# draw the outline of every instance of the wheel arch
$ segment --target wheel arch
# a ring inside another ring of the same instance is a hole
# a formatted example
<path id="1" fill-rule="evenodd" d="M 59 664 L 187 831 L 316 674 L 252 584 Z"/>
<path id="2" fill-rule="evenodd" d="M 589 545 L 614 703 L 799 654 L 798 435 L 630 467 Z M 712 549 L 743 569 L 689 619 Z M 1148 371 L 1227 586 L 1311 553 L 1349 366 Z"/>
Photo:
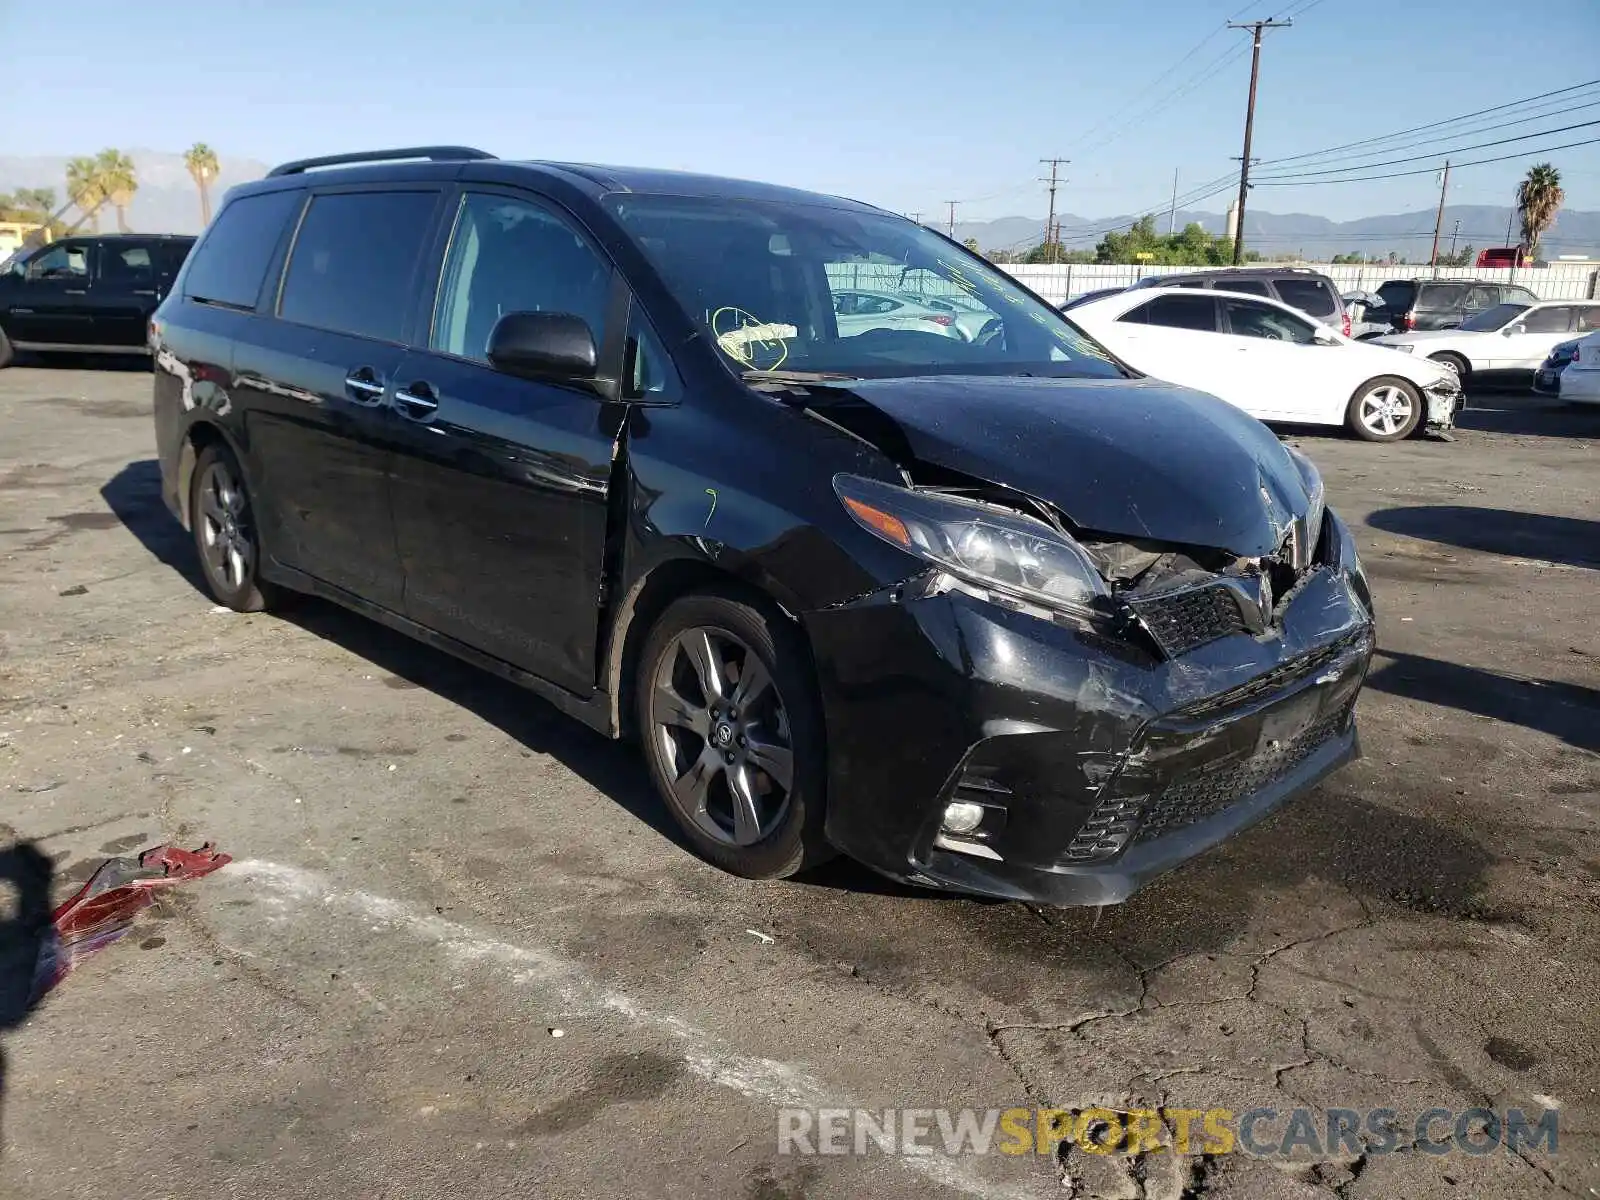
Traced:
<path id="1" fill-rule="evenodd" d="M 210 445 L 219 443 L 226 447 L 244 471 L 244 459 L 239 448 L 219 424 L 203 418 L 193 420 L 185 430 L 180 444 L 177 471 L 177 499 L 180 511 L 180 519 L 185 529 L 193 529 L 191 508 L 193 473 L 200 453 Z"/>

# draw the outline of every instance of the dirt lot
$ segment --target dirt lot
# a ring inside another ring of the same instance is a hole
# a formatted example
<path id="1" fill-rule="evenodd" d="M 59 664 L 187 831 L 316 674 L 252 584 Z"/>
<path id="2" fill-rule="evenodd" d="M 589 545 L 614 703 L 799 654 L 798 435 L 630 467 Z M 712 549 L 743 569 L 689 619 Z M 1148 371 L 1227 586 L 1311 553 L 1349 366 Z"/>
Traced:
<path id="1" fill-rule="evenodd" d="M 1329 434 L 1295 438 L 1325 470 L 1332 501 L 1356 528 L 1380 604 L 1381 651 L 1361 707 L 1366 758 L 1262 825 L 1104 914 L 969 901 L 897 888 L 845 863 L 808 880 L 758 885 L 721 875 L 685 852 L 649 794 L 641 762 L 515 689 L 319 602 L 281 618 L 220 613 L 198 590 L 187 537 L 160 506 L 146 372 L 22 367 L 0 377 L 0 840 L 35 839 L 54 860 L 59 897 L 108 855 L 161 842 L 215 840 L 239 862 L 171 893 L 128 937 L 89 961 L 31 1014 L 0 1012 L 6 1056 L 0 1192 L 8 1197 L 814 1197 L 1487 1197 L 1600 1193 L 1600 633 L 1600 416 L 1507 396 L 1478 397 L 1457 442 L 1374 447 Z M 1394 1108 L 1403 1127 L 1395 1153 L 1299 1153 L 1287 1167 L 1248 1156 L 1042 1154 L 933 1157 L 779 1155 L 776 1106 L 1087 1107 L 1278 1109 L 1259 1141 L 1281 1140 L 1291 1108 Z M 1412 1142 L 1417 1113 L 1559 1106 L 1559 1150 L 1436 1155 Z"/>

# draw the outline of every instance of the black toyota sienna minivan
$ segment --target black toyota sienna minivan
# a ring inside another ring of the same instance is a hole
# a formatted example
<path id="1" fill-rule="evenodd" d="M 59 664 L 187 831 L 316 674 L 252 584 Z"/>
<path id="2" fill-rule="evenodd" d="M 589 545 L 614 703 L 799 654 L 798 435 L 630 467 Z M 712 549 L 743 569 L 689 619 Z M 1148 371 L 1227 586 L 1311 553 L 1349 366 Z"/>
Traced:
<path id="1" fill-rule="evenodd" d="M 661 798 L 698 851 L 722 868 L 752 877 L 785 877 L 839 849 L 896 880 L 1055 903 L 1111 903 L 1311 786 L 1358 753 L 1352 710 L 1375 642 L 1371 597 L 1348 530 L 1328 507 L 1314 466 L 1223 401 L 1135 375 L 1045 302 L 950 239 L 869 205 L 760 184 L 650 170 L 505 161 L 465 148 L 433 147 L 298 161 L 233 191 L 151 323 L 157 429 L 166 502 L 191 531 L 211 592 L 237 611 L 268 609 L 291 593 L 316 593 L 506 677 L 608 735 L 636 737 Z"/>

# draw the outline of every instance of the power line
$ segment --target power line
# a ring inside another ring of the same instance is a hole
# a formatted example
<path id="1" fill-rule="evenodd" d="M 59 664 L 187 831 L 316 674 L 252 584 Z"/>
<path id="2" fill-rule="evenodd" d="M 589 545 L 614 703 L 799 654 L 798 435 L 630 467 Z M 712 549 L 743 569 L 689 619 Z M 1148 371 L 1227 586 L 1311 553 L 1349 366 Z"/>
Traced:
<path id="1" fill-rule="evenodd" d="M 1264 160 L 1264 165 L 1275 166 L 1312 158 L 1319 158 L 1338 151 L 1390 140 L 1423 131 L 1440 128 L 1478 117 L 1519 107 L 1552 97 L 1600 85 L 1600 80 L 1594 80 L 1558 89 L 1440 121 L 1427 123 L 1392 133 L 1363 139 L 1301 154 Z"/>
<path id="2" fill-rule="evenodd" d="M 1432 174 L 1438 169 L 1430 167 L 1418 170 L 1327 180 L 1312 180 L 1306 183 L 1286 181 L 1293 178 L 1287 176 L 1285 181 L 1257 180 L 1257 186 L 1297 187 L 1371 181 Z M 1505 155 L 1452 164 L 1454 169 L 1521 159 L 1534 155 L 1591 145 L 1600 144 L 1600 138 L 1592 138 L 1559 145 L 1535 148 Z"/>
<path id="3" fill-rule="evenodd" d="M 1266 176 L 1259 182 L 1277 182 L 1319 176 L 1342 174 L 1352 171 L 1404 164 L 1438 158 L 1443 153 L 1454 153 L 1493 147 L 1596 126 L 1600 126 L 1600 119 L 1469 145 L 1452 147 L 1448 152 L 1444 151 L 1337 168 L 1331 168 L 1294 173 Z"/>

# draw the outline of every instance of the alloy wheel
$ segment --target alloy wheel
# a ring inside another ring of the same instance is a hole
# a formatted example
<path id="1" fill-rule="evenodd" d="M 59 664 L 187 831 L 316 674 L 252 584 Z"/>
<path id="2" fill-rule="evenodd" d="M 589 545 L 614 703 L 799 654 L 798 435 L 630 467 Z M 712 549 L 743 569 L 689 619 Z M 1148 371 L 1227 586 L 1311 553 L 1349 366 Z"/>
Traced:
<path id="1" fill-rule="evenodd" d="M 247 499 L 243 487 L 228 463 L 219 458 L 208 464 L 201 478 L 197 494 L 199 512 L 201 549 L 207 571 L 214 583 L 227 592 L 237 592 L 250 583 L 256 560 L 256 547 Z"/>
<path id="2" fill-rule="evenodd" d="M 1372 433 L 1386 437 L 1392 437 L 1407 426 L 1413 418 L 1413 403 L 1409 395 L 1401 388 L 1392 384 L 1385 384 L 1374 388 L 1365 394 L 1360 401 L 1358 416 L 1363 426 Z"/>
<path id="3" fill-rule="evenodd" d="M 676 635 L 658 658 L 649 693 L 649 733 L 680 812 L 711 838 L 728 845 L 750 846 L 771 835 L 787 814 L 794 784 L 794 766 L 789 717 L 775 683 L 759 656 L 740 638 L 722 629 L 695 626 Z"/>

